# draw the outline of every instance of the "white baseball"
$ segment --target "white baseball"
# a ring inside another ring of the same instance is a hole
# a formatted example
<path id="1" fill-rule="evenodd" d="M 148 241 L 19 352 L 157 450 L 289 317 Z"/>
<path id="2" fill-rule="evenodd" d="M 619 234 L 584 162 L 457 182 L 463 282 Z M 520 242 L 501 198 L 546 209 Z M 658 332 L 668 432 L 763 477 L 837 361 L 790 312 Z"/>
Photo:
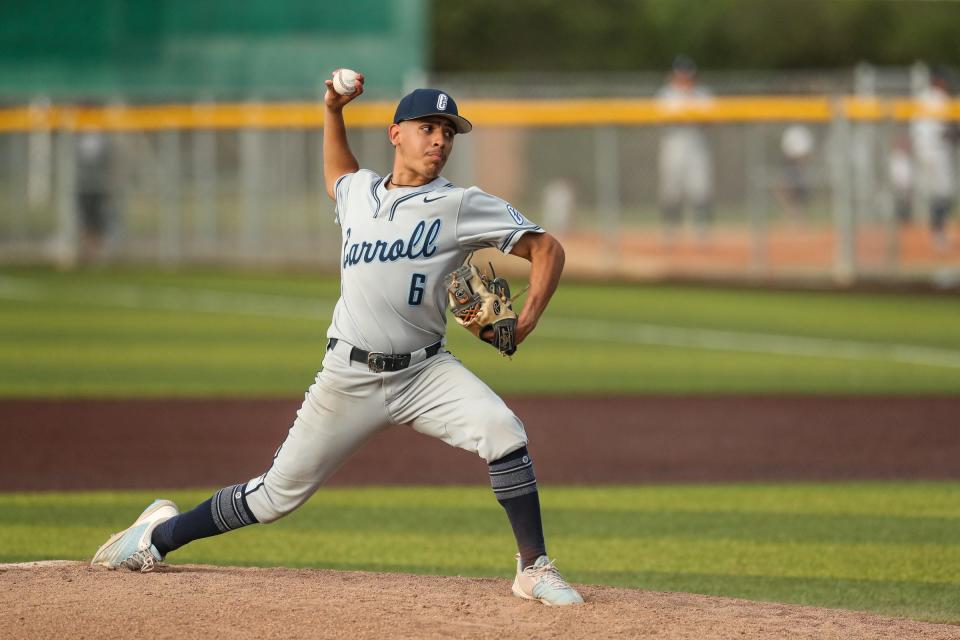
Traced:
<path id="1" fill-rule="evenodd" d="M 357 72 L 349 69 L 337 69 L 333 75 L 333 87 L 336 92 L 341 95 L 351 95 L 356 92 Z"/>

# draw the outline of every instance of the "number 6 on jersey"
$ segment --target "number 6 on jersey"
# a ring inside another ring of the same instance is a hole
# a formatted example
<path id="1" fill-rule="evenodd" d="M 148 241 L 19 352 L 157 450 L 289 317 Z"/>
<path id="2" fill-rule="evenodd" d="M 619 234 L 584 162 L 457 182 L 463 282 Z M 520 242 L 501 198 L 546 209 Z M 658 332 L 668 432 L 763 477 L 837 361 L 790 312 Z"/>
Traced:
<path id="1" fill-rule="evenodd" d="M 415 273 L 412 276 L 410 290 L 408 300 L 408 304 L 412 306 L 419 305 L 422 303 L 427 277 L 425 274 Z"/>

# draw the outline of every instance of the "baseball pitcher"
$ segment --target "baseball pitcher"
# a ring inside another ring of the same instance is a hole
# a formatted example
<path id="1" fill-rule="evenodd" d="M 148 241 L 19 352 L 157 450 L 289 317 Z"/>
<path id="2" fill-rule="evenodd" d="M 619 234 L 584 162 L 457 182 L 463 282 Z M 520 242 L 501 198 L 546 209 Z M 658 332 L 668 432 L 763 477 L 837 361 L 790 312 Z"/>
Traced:
<path id="1" fill-rule="evenodd" d="M 565 260 L 561 244 L 508 203 L 475 187 L 459 188 L 441 176 L 457 135 L 471 132 L 472 124 L 459 114 L 454 98 L 437 89 L 417 89 L 400 100 L 387 136 L 395 149 L 393 170 L 384 177 L 360 167 L 349 146 L 342 111 L 363 92 L 363 75 L 358 75 L 348 95 L 326 80 L 324 139 L 324 177 L 328 195 L 336 203 L 334 220 L 341 227 L 341 292 L 327 334 L 327 349 L 321 367 L 286 437 L 266 472 L 248 481 L 221 489 L 205 502 L 182 514 L 170 500 L 155 500 L 127 530 L 113 535 L 96 553 L 91 563 L 149 572 L 171 552 L 192 541 L 258 523 L 271 523 L 301 506 L 338 467 L 373 435 L 393 425 L 410 424 L 415 430 L 477 454 L 487 462 L 493 493 L 505 510 L 517 541 L 516 574 L 512 589 L 516 596 L 550 605 L 581 604 L 582 598 L 563 578 L 546 553 L 535 474 L 523 424 L 500 398 L 444 348 L 447 304 L 452 307 L 456 320 L 502 353 L 511 355 L 534 329 L 557 286 Z M 482 272 L 468 261 L 473 251 L 489 246 L 531 262 L 528 298 L 519 316 L 512 311 L 509 288 L 503 279 Z"/>

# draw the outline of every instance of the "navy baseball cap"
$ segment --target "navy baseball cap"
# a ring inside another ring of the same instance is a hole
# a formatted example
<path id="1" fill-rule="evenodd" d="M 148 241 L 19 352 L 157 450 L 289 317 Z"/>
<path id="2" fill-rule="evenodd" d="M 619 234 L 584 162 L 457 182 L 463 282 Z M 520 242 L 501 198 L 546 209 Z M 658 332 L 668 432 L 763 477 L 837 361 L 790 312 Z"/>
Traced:
<path id="1" fill-rule="evenodd" d="M 458 114 L 456 102 L 446 93 L 435 89 L 421 88 L 413 91 L 402 98 L 398 104 L 393 121 L 395 125 L 403 121 L 417 119 L 429 116 L 442 116 L 451 120 L 454 124 L 456 132 L 461 134 L 470 132 L 473 124 Z"/>

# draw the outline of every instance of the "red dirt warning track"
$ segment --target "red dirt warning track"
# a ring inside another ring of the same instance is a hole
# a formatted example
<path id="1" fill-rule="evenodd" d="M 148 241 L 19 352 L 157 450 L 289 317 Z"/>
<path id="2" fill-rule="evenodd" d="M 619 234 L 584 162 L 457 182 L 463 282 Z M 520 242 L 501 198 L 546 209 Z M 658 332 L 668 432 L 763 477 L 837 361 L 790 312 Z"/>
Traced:
<path id="1" fill-rule="evenodd" d="M 539 478 L 544 483 L 610 483 L 892 478 L 933 479 L 960 478 L 960 398 L 698 397 L 653 397 L 567 398 L 523 397 L 507 400 L 526 424 Z M 299 400 L 8 400 L 0 402 L 0 491 L 221 486 L 256 476 L 268 467 L 300 404 Z M 400 426 L 377 436 L 332 477 L 330 484 L 487 484 L 486 466 L 478 458 Z"/>

